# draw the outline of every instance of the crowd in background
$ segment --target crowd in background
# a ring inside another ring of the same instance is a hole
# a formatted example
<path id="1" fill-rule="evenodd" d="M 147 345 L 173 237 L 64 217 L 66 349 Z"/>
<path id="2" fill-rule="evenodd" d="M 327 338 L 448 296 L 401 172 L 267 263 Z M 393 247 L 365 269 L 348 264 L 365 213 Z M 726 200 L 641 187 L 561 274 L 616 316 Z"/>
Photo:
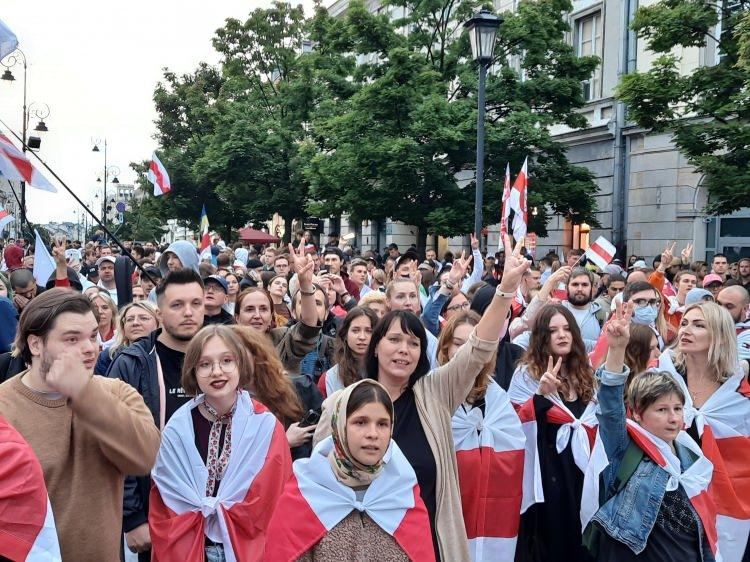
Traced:
<path id="1" fill-rule="evenodd" d="M 748 560 L 747 541 L 750 530 L 750 318 L 750 257 L 731 264 L 719 253 L 707 264 L 671 243 L 649 264 L 639 255 L 613 261 L 601 271 L 577 249 L 533 259 L 522 243 L 484 254 L 473 236 L 470 256 L 389 245 L 384 254 L 357 251 L 334 234 L 320 247 L 304 232 L 288 248 L 223 242 L 217 235 L 202 255 L 191 242 L 113 244 L 99 232 L 87 243 L 52 240 L 55 271 L 45 282 L 33 276 L 34 249 L 21 239 L 5 242 L 0 278 L 0 425 L 27 454 L 23 462 L 40 466 L 38 486 L 47 492 L 62 560 L 369 560 L 681 560 Z M 0 560 L 26 560 L 21 542 L 5 549 L 1 536 L 15 533 L 14 523 L 0 515 Z"/>

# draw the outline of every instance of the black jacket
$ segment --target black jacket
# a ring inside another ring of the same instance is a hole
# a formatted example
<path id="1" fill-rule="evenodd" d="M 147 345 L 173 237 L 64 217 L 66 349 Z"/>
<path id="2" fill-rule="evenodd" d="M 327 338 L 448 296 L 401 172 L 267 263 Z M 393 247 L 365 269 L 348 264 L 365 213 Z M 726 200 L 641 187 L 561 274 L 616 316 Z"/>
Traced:
<path id="1" fill-rule="evenodd" d="M 20 356 L 16 357 L 12 357 L 11 352 L 8 352 L 0 354 L 0 383 L 4 382 L 27 369 L 25 362 Z"/>
<path id="2" fill-rule="evenodd" d="M 156 339 L 161 332 L 160 328 L 146 337 L 140 339 L 130 346 L 123 349 L 110 366 L 106 376 L 113 378 L 118 378 L 131 385 L 140 393 L 153 416 L 155 425 L 159 427 L 159 406 L 160 402 L 155 349 Z M 138 477 L 126 476 L 123 504 L 123 532 L 129 532 L 141 525 L 148 522 L 148 501 L 150 489 L 150 476 Z"/>

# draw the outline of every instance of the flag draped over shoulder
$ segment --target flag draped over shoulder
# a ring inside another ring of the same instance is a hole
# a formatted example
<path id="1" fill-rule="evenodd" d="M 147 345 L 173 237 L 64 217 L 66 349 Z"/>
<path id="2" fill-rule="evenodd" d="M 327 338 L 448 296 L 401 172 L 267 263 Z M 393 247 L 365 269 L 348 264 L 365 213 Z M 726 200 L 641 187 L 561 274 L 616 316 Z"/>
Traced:
<path id="1" fill-rule="evenodd" d="M 48 181 L 31 163 L 22 151 L 17 148 L 5 135 L 0 134 L 0 174 L 7 179 L 13 181 L 21 181 L 26 182 L 29 186 L 43 190 L 57 193 L 57 188 Z"/>
<path id="2" fill-rule="evenodd" d="M 719 549 L 725 562 L 735 562 L 741 560 L 750 534 L 750 386 L 741 371 L 733 375 L 720 386 L 701 407 L 696 407 L 682 375 L 677 372 L 668 349 L 660 356 L 658 370 L 669 372 L 681 386 L 685 396 L 684 417 L 686 427 L 695 426 L 701 441 L 701 449 L 714 466 L 714 474 L 709 491 L 718 511 L 717 524 Z"/>
<path id="3" fill-rule="evenodd" d="M 227 562 L 248 562 L 262 559 L 266 537 L 266 528 L 276 503 L 291 472 L 291 461 L 288 443 L 282 427 L 273 415 L 244 391 L 238 396 L 236 409 L 232 422 L 232 449 L 228 465 L 215 497 L 206 497 L 207 468 L 195 445 L 192 411 L 204 400 L 202 395 L 180 408 L 169 421 L 162 434 L 162 443 L 152 475 L 153 484 L 150 497 L 149 518 L 153 558 L 156 562 L 202 560 L 205 537 L 223 544 Z"/>
<path id="4" fill-rule="evenodd" d="M 163 195 L 171 191 L 171 182 L 167 171 L 154 151 L 150 164 L 147 179 L 153 184 L 154 188 L 153 195 L 158 196 Z"/>
<path id="5" fill-rule="evenodd" d="M 355 509 L 366 514 L 383 530 L 391 536 L 412 561 L 431 562 L 435 560 L 428 515 L 420 495 L 415 473 L 396 443 L 392 441 L 383 459 L 384 467 L 381 473 L 368 487 L 362 500 L 358 501 L 353 489 L 339 482 L 331 469 L 328 455 L 334 444 L 330 436 L 316 446 L 310 458 L 297 460 L 294 464 L 294 477 L 289 480 L 269 526 L 265 560 L 283 562 L 296 560 L 315 546 L 337 525 Z"/>
<path id="6" fill-rule="evenodd" d="M 463 513 L 472 561 L 491 560 L 499 562 L 514 560 L 520 517 L 525 447 L 525 436 L 519 419 L 505 391 L 492 380 L 487 388 L 484 412 L 478 407 L 467 409 L 463 404 L 452 417 L 452 430 L 455 446 Z"/>
<path id="7" fill-rule="evenodd" d="M 19 433 L 4 419 L 0 418 L 0 556 L 11 560 L 56 562 L 62 560 L 52 511 L 49 501 L 42 469 L 32 449 Z"/>

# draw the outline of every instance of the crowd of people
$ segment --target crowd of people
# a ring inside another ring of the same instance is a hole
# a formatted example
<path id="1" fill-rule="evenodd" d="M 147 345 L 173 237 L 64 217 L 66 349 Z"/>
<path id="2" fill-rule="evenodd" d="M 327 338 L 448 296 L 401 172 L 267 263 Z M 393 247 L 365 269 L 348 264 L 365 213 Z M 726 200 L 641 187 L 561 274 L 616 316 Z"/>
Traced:
<path id="1" fill-rule="evenodd" d="M 677 257 L 672 243 L 649 265 L 637 255 L 599 269 L 578 249 L 533 259 L 520 241 L 484 255 L 472 236 L 470 256 L 389 246 L 384 254 L 356 251 L 334 235 L 319 249 L 307 233 L 287 248 L 223 243 L 219 238 L 201 255 L 192 242 L 108 244 L 100 232 L 85 244 L 55 238 L 51 250 L 56 268 L 48 280 L 33 277 L 34 250 L 22 238 L 5 243 L 0 282 L 0 560 L 121 561 L 441 560 L 446 561 L 750 561 L 750 257 L 731 264 L 719 253 L 709 262 L 693 261 L 689 245 Z"/>

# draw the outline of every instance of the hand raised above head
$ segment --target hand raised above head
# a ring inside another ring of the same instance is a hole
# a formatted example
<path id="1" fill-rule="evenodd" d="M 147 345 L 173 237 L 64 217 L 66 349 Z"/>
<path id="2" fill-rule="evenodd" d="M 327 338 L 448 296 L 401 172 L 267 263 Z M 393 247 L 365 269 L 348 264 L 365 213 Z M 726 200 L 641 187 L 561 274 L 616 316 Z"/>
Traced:
<path id="1" fill-rule="evenodd" d="M 522 256 L 520 252 L 524 244 L 524 238 L 517 240 L 515 248 L 511 247 L 510 239 L 508 235 L 504 233 L 503 238 L 505 253 L 505 257 L 503 274 L 500 285 L 500 290 L 507 293 L 514 292 L 519 288 L 524 273 L 529 269 L 531 262 Z"/>

